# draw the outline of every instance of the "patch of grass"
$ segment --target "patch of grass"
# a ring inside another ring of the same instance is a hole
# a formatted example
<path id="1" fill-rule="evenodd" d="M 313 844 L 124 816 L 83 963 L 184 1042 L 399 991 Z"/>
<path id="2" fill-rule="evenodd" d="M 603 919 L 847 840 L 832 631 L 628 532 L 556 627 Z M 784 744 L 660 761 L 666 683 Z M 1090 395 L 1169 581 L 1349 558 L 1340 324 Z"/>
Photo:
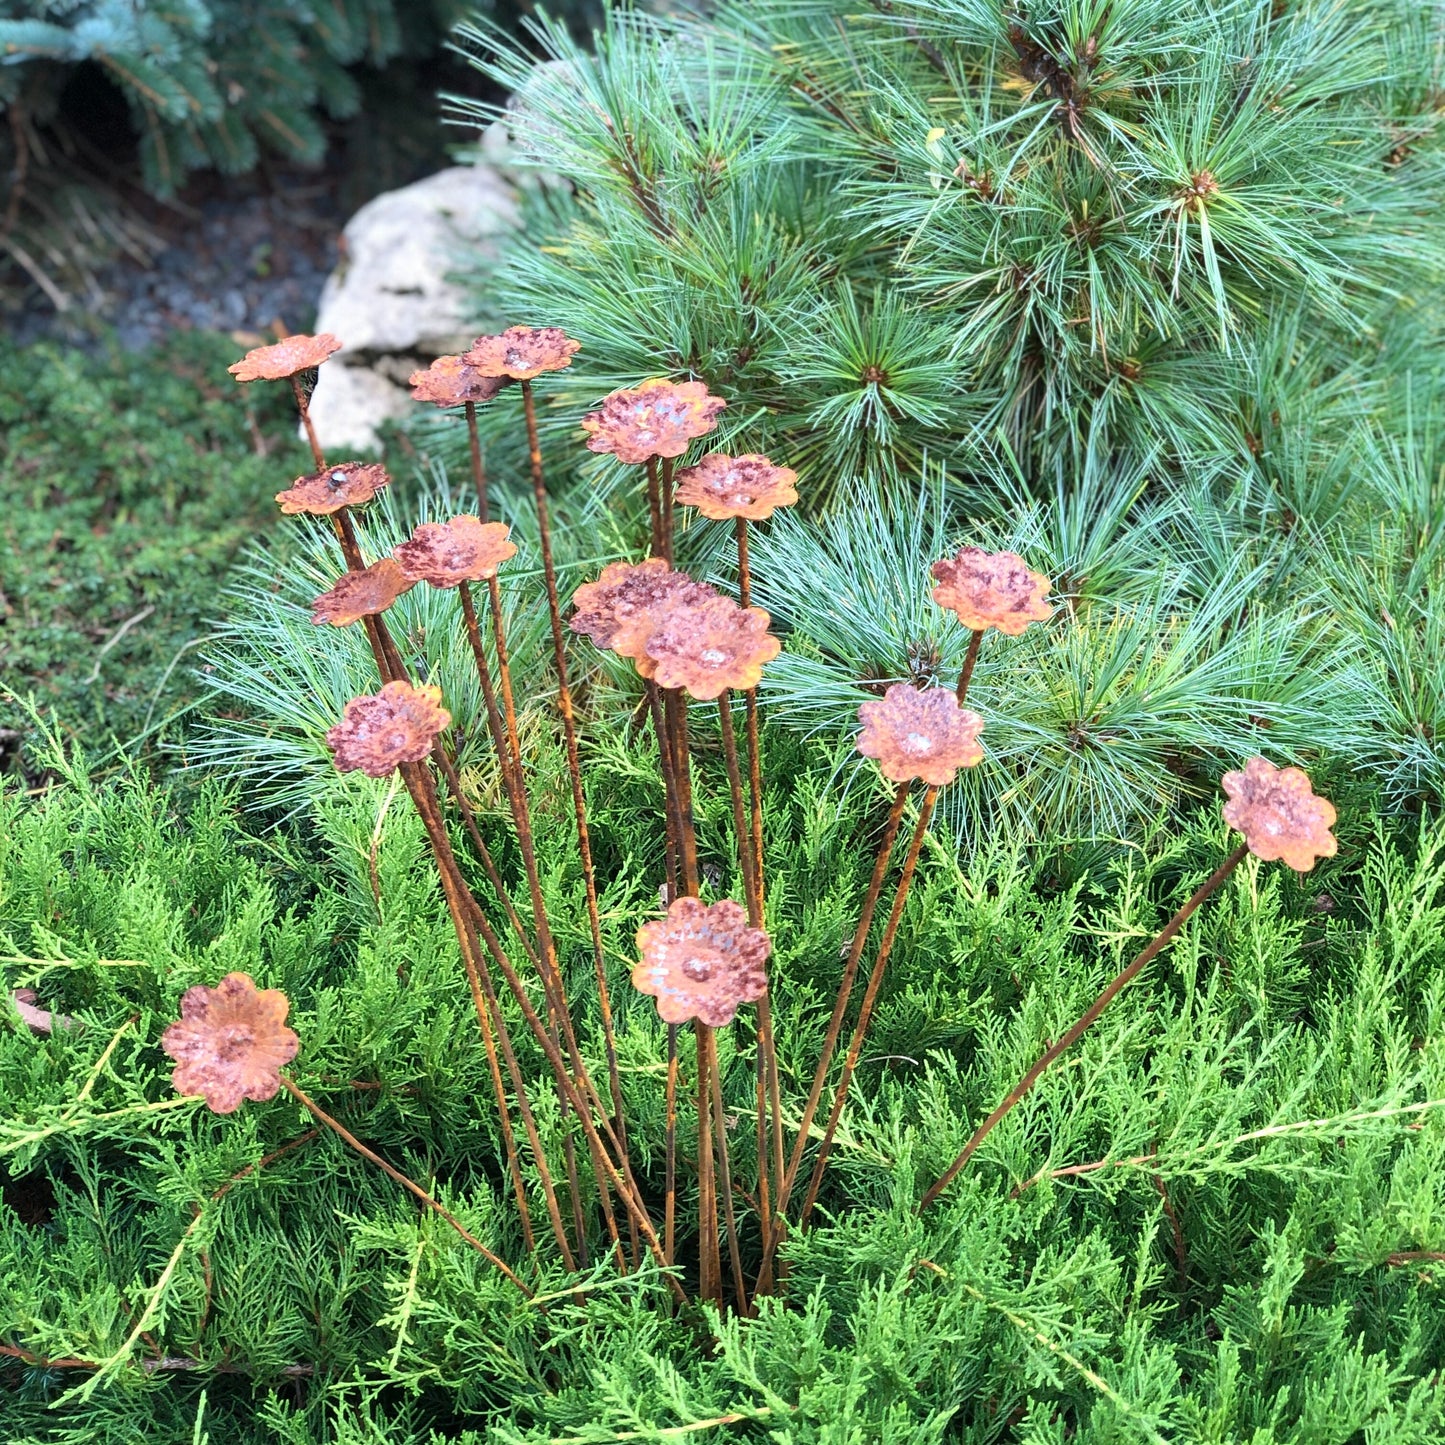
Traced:
<path id="1" fill-rule="evenodd" d="M 98 753 L 101 740 L 129 740 L 179 713 L 205 692 L 193 671 L 194 645 L 220 610 L 220 583 L 241 544 L 272 526 L 277 512 L 271 497 L 306 462 L 283 396 L 273 388 L 240 388 L 225 374 L 238 349 L 227 337 L 183 333 L 162 349 L 136 356 L 103 346 L 89 352 L 43 345 L 0 354 L 0 672 L 7 690 L 30 695 Z M 28 724 L 23 708 L 0 692 L 0 729 L 9 734 L 10 752 Z"/>

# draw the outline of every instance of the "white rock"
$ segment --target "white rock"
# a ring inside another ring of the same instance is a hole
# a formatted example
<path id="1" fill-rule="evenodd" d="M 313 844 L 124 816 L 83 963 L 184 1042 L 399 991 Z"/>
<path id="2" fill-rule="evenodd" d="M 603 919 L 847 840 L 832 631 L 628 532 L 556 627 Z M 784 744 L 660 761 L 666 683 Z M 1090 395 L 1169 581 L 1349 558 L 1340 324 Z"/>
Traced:
<path id="1" fill-rule="evenodd" d="M 321 370 L 310 410 L 323 448 L 331 452 L 371 450 L 378 446 L 377 425 L 412 410 L 406 375 L 440 355 L 460 351 L 471 341 L 471 306 L 467 292 L 448 278 L 455 271 L 480 269 L 497 256 L 500 240 L 519 223 L 516 191 L 495 166 L 478 164 L 446 169 L 412 185 L 374 198 L 354 215 L 343 232 L 342 260 L 323 288 L 314 330 L 335 333 L 344 346 Z"/>

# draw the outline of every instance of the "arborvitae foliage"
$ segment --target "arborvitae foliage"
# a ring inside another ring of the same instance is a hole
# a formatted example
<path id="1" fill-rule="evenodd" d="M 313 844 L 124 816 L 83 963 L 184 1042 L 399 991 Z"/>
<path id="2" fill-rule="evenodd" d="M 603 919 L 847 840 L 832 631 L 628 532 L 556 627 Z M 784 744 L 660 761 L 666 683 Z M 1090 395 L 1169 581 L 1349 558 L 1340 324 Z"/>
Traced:
<path id="1" fill-rule="evenodd" d="M 1002 836 L 961 860 L 943 846 L 926 849 L 816 1227 L 791 1244 L 788 1301 L 763 1301 L 758 1319 L 723 1318 L 708 1352 L 647 1272 L 529 1306 L 453 1235 L 282 1097 L 221 1120 L 171 1093 L 157 1040 L 185 987 L 242 968 L 288 990 L 303 1046 L 293 1072 L 351 1129 L 442 1197 L 487 1242 L 508 1255 L 521 1247 L 484 1083 L 486 1063 L 419 824 L 384 781 L 332 796 L 304 837 L 249 837 L 222 791 L 184 808 L 136 781 L 96 787 L 52 752 L 57 785 L 36 799 L 11 790 L 0 803 L 0 944 L 7 987 L 29 986 L 73 1024 L 40 1038 L 11 1018 L 0 1027 L 4 1207 L 0 1209 L 0 1434 L 17 1445 L 286 1441 L 290 1445 L 639 1439 L 721 1418 L 718 1438 L 783 1442 L 1054 1441 L 1434 1442 L 1445 1426 L 1441 1260 L 1445 1258 L 1445 1062 L 1440 1052 L 1445 835 L 1345 825 L 1339 857 L 1303 879 L 1250 863 L 1166 958 L 992 1136 L 963 1179 L 920 1221 L 914 1204 L 970 1126 L 1219 856 L 1223 829 L 1213 808 L 1136 845 L 1030 853 Z M 766 734 L 768 775 L 795 780 L 769 807 L 775 1002 L 790 1111 L 813 1058 L 868 865 L 858 846 L 887 805 L 877 786 L 835 801 L 829 750 Z M 650 784 L 619 740 L 611 769 L 591 773 L 609 952 L 652 910 L 660 871 Z M 649 999 L 617 993 L 624 1088 L 641 1165 L 655 1186 L 661 1171 L 663 1035 Z M 577 863 L 564 827 L 538 826 L 544 872 L 589 1055 L 599 1049 Z M 730 879 L 724 781 L 710 766 L 697 786 L 704 864 Z M 723 1048 L 729 1108 L 751 1110 L 752 1067 Z M 36 1366 L 25 1357 L 111 1363 L 95 1393 L 75 1394 L 97 1371 Z"/>

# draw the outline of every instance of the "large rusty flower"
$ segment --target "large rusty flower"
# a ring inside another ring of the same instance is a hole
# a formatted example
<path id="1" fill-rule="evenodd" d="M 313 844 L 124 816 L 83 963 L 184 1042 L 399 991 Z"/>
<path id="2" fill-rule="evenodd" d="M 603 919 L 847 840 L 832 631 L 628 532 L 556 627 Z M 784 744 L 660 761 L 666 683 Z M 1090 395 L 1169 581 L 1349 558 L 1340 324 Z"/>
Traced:
<path id="1" fill-rule="evenodd" d="M 439 356 L 427 369 L 413 372 L 409 378 L 413 399 L 419 402 L 428 402 L 441 407 L 451 407 L 471 403 L 482 403 L 490 400 L 507 385 L 507 378 L 484 375 L 458 355 Z"/>
<path id="2" fill-rule="evenodd" d="M 1007 550 L 991 554 L 975 547 L 963 547 L 954 558 L 934 562 L 930 571 L 938 583 L 931 595 L 940 606 L 953 611 L 965 627 L 978 632 L 992 627 L 1008 635 L 1018 635 L 1033 621 L 1043 621 L 1052 615 L 1052 607 L 1044 600 L 1051 587 L 1047 578 L 1031 571 L 1020 556 Z"/>
<path id="3" fill-rule="evenodd" d="M 735 457 L 713 452 L 695 465 L 681 470 L 677 474 L 676 502 L 695 507 L 710 520 L 744 519 L 756 521 L 768 518 L 776 508 L 795 504 L 798 500 L 795 470 L 772 464 L 767 457 L 759 454 L 746 454 Z"/>
<path id="4" fill-rule="evenodd" d="M 559 370 L 570 366 L 572 357 L 580 348 L 580 343 L 567 337 L 562 329 L 554 327 L 534 328 L 514 325 L 498 335 L 479 336 L 461 359 L 484 377 L 530 380 L 545 372 Z"/>
<path id="5" fill-rule="evenodd" d="M 403 680 L 386 683 L 378 693 L 354 698 L 347 703 L 341 722 L 330 729 L 325 737 L 339 771 L 360 770 L 371 778 L 387 777 L 400 763 L 420 761 L 428 756 L 437 735 L 451 723 L 451 715 L 440 706 L 441 688 L 427 685 L 413 686 Z"/>
<path id="6" fill-rule="evenodd" d="M 459 515 L 444 523 L 424 523 L 417 526 L 410 539 L 394 548 L 393 554 L 407 578 L 413 581 L 424 581 L 437 588 L 452 588 L 464 581 L 485 580 L 495 575 L 501 563 L 516 555 L 518 548 L 509 539 L 509 528 L 503 523 L 484 523 L 473 515 Z"/>
<path id="7" fill-rule="evenodd" d="M 275 344 L 254 349 L 227 369 L 240 382 L 285 379 L 318 367 L 343 344 L 331 333 L 323 333 L 315 336 L 295 335 L 284 338 Z"/>
<path id="8" fill-rule="evenodd" d="M 233 1113 L 246 1098 L 261 1102 L 273 1098 L 280 1088 L 280 1070 L 294 1058 L 299 1046 L 298 1035 L 284 1024 L 290 1004 L 281 990 L 259 990 L 246 973 L 234 972 L 225 976 L 214 989 L 201 985 L 188 989 L 180 1000 L 181 1018 L 166 1029 L 160 1042 L 164 1051 L 177 1061 L 172 1084 L 180 1095 L 201 1095 L 213 1113 Z"/>
<path id="9" fill-rule="evenodd" d="M 288 490 L 275 494 L 283 514 L 329 515 L 344 507 L 361 505 L 371 501 L 379 490 L 389 484 L 391 478 L 380 463 L 347 462 L 297 479 Z"/>
<path id="10" fill-rule="evenodd" d="M 683 688 L 698 700 L 716 699 L 727 688 L 745 691 L 759 684 L 763 666 L 779 654 L 782 644 L 767 632 L 771 617 L 763 608 L 743 608 L 729 598 L 716 594 L 700 597 L 677 595 L 653 614 L 653 624 L 642 649 L 651 668 L 638 664 L 643 676 L 653 676 L 661 688 Z"/>
<path id="11" fill-rule="evenodd" d="M 855 745 L 863 756 L 876 759 L 885 778 L 900 783 L 917 779 L 932 787 L 941 787 L 953 781 L 958 768 L 975 766 L 985 756 L 977 738 L 985 723 L 977 713 L 960 706 L 952 690 L 941 687 L 921 689 L 902 683 L 889 686 L 883 698 L 862 703 L 858 713 L 864 728 Z"/>
<path id="12" fill-rule="evenodd" d="M 713 1028 L 730 1023 L 740 1004 L 758 1001 L 766 991 L 767 979 L 764 967 L 772 946 L 766 931 L 748 926 L 745 909 L 729 899 L 705 906 L 697 898 L 683 897 L 671 903 L 666 918 L 642 925 L 636 937 L 641 956 L 632 973 L 634 988 L 656 998 L 660 1018 L 672 1025 L 695 1019 Z"/>
<path id="13" fill-rule="evenodd" d="M 389 557 L 381 559 L 363 570 L 345 572 L 331 588 L 313 600 L 312 623 L 319 625 L 327 623 L 336 626 L 350 625 L 364 617 L 382 613 L 414 585 L 414 580 L 405 574 L 396 561 Z"/>
<path id="14" fill-rule="evenodd" d="M 1230 827 L 1243 833 L 1250 852 L 1264 861 L 1279 860 L 1301 873 L 1311 870 L 1317 858 L 1335 855 L 1338 843 L 1330 831 L 1338 815 L 1330 801 L 1314 794 L 1308 774 L 1296 767 L 1277 768 L 1262 757 L 1249 759 L 1243 771 L 1225 772 L 1221 783 L 1229 799 L 1223 807 L 1223 818 Z"/>
<path id="15" fill-rule="evenodd" d="M 702 382 L 676 383 L 660 378 L 647 380 L 637 389 L 616 391 L 605 398 L 599 410 L 585 416 L 581 425 L 590 434 L 586 445 L 594 452 L 615 454 L 623 463 L 642 464 L 655 457 L 670 458 L 680 456 L 694 439 L 714 430 L 725 400 L 710 395 Z"/>
<path id="16" fill-rule="evenodd" d="M 641 659 L 657 613 L 664 603 L 682 596 L 696 600 L 721 595 L 706 584 L 695 582 L 683 572 L 673 571 L 663 558 L 650 558 L 638 564 L 620 562 L 607 565 L 596 581 L 581 585 L 574 596 L 574 612 L 569 624 L 574 631 L 590 636 L 595 645 L 633 659 Z"/>

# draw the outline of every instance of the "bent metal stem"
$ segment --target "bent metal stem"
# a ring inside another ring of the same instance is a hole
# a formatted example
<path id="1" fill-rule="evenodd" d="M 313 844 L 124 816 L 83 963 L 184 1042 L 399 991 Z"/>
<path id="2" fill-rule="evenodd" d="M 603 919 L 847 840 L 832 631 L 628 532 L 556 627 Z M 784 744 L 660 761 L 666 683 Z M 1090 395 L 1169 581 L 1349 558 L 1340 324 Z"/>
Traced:
<path id="1" fill-rule="evenodd" d="M 533 1299 L 533 1293 L 501 1259 L 466 1229 L 456 1217 L 412 1180 L 362 1143 L 335 1119 L 324 1111 L 302 1090 L 283 1074 L 280 1078 L 281 1085 L 321 1123 L 331 1130 L 361 1157 L 376 1165 L 415 1196 L 428 1208 L 444 1220 L 460 1237 L 485 1258 L 528 1299 Z"/>
<path id="2" fill-rule="evenodd" d="M 1156 937 L 1123 969 L 1105 987 L 1086 1011 L 1034 1064 L 1000 1104 L 978 1127 L 963 1149 L 944 1173 L 925 1194 L 919 1205 L 919 1214 L 927 1209 L 948 1186 L 995 1127 L 1030 1091 L 1049 1066 L 1075 1043 L 1098 1018 L 1117 995 L 1171 942 L 1194 911 L 1225 882 L 1249 851 L 1248 841 L 1238 845 L 1222 863 L 1175 914 Z"/>

